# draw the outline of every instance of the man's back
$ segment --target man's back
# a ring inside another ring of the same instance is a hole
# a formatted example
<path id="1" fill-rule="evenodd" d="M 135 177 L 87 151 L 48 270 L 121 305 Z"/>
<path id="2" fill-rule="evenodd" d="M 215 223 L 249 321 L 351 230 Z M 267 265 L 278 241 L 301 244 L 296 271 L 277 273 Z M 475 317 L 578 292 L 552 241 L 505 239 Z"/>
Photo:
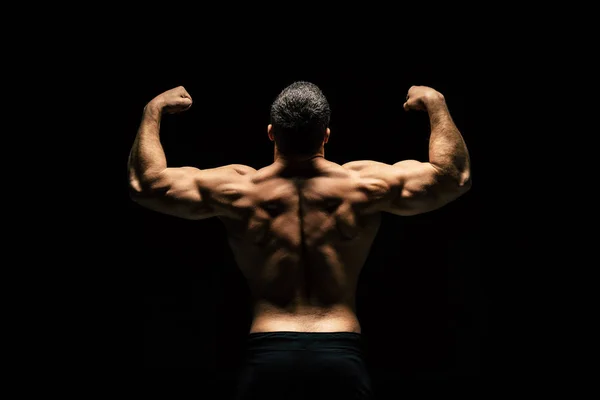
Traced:
<path id="1" fill-rule="evenodd" d="M 373 161 L 355 161 L 341 166 L 324 159 L 324 145 L 329 141 L 330 129 L 325 125 L 329 121 L 327 100 L 314 85 L 301 82 L 285 89 L 272 106 L 272 118 L 277 125 L 268 125 L 267 133 L 275 145 L 275 163 L 259 170 L 238 164 L 203 170 L 191 167 L 168 168 L 158 135 L 162 113 L 186 111 L 192 104 L 191 98 L 182 86 L 159 95 L 147 104 L 129 160 L 131 198 L 152 210 L 188 219 L 220 218 L 226 225 L 231 246 L 238 264 L 247 279 L 254 301 L 254 316 L 251 332 L 272 331 L 336 331 L 361 332 L 354 310 L 354 300 L 358 277 L 378 228 L 380 211 L 402 215 L 413 215 L 437 209 L 465 193 L 470 188 L 470 165 L 468 153 L 461 135 L 452 120 L 442 94 L 428 87 L 410 87 L 404 109 L 427 110 L 430 119 L 429 162 L 403 160 L 392 165 Z"/>
<path id="2" fill-rule="evenodd" d="M 129 159 L 129 186 L 132 199 L 147 208 L 177 217 L 196 220 L 217 217 L 225 223 L 234 256 L 247 280 L 253 298 L 254 314 L 248 341 L 247 360 L 238 385 L 238 399 L 293 398 L 372 398 L 371 384 L 362 358 L 360 326 L 354 310 L 355 292 L 359 275 L 379 226 L 381 211 L 408 216 L 435 210 L 464 194 L 471 185 L 469 155 L 462 137 L 452 120 L 442 94 L 429 87 L 414 86 L 409 89 L 404 110 L 426 110 L 430 119 L 429 161 L 403 160 L 392 165 L 373 161 L 356 161 L 341 166 L 324 159 L 324 147 L 330 136 L 328 102 L 315 84 L 297 81 L 282 91 L 271 107 L 271 123 L 267 129 L 269 139 L 275 143 L 274 164 L 259 170 L 236 164 L 202 170 L 191 167 L 168 167 L 159 136 L 162 113 L 179 113 L 192 107 L 191 97 L 183 87 L 174 88 L 159 95 L 147 104 Z"/>
<path id="3" fill-rule="evenodd" d="M 226 216 L 220 216 L 227 229 L 230 244 L 237 262 L 249 285 L 255 304 L 252 332 L 281 330 L 294 331 L 346 331 L 361 332 L 354 311 L 356 287 L 359 275 L 379 226 L 380 214 L 370 210 L 377 192 L 373 184 L 352 170 L 317 157 L 313 162 L 301 168 L 289 168 L 278 162 L 247 175 L 241 182 L 222 187 L 228 197 L 234 194 L 237 198 L 228 208 Z"/>

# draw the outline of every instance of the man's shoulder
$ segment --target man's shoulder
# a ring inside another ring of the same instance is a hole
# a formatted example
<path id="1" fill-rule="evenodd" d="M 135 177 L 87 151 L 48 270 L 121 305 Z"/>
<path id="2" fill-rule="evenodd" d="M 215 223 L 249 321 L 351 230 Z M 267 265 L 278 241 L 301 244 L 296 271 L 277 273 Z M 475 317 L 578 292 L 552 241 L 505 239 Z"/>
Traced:
<path id="1" fill-rule="evenodd" d="M 381 167 L 385 167 L 390 165 L 380 162 L 369 160 L 356 160 L 352 161 L 342 164 L 341 166 L 346 169 L 353 171 L 360 171 L 368 168 Z"/>
<path id="2" fill-rule="evenodd" d="M 254 173 L 258 172 L 257 171 L 256 169 L 250 166 L 241 164 L 232 164 L 228 166 L 234 171 L 241 175 L 248 175 Z"/>

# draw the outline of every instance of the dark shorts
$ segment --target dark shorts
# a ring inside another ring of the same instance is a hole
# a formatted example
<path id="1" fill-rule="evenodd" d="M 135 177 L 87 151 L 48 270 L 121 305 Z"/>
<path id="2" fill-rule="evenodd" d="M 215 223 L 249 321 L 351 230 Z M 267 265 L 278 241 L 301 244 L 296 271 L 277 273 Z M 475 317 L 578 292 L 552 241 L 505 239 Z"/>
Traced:
<path id="1" fill-rule="evenodd" d="M 331 400 L 372 399 L 371 383 L 363 358 L 363 348 L 360 334 L 347 332 L 325 333 L 283 332 L 271 332 L 269 333 L 253 333 L 248 336 L 246 359 L 238 383 L 236 400 L 259 399 L 308 399 L 312 400 L 323 399 Z"/>

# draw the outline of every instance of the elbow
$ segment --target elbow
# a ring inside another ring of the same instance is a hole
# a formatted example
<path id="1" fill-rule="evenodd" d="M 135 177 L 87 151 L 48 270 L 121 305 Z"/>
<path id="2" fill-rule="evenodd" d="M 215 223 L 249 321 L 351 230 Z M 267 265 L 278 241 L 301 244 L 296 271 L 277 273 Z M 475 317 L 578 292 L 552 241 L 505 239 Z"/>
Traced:
<path id="1" fill-rule="evenodd" d="M 145 199 L 156 196 L 156 191 L 153 187 L 153 185 L 136 178 L 129 179 L 128 187 L 128 191 L 130 199 L 138 203 L 140 199 Z"/>
<path id="2" fill-rule="evenodd" d="M 472 186 L 472 180 L 470 174 L 467 172 L 461 173 L 458 177 L 454 179 L 453 187 L 455 192 L 457 196 L 461 196 L 470 190 Z"/>
<path id="3" fill-rule="evenodd" d="M 133 166 L 129 165 L 128 168 L 128 177 L 127 186 L 128 192 L 130 199 L 135 201 L 144 195 L 145 190 L 143 182 L 143 175 L 139 174 Z"/>
<path id="4" fill-rule="evenodd" d="M 443 191 L 452 196 L 453 197 L 458 197 L 462 195 L 470 190 L 472 186 L 472 180 L 469 171 L 462 171 L 464 172 L 449 173 L 445 174 L 440 180 L 444 182 L 441 187 L 444 187 Z"/>
<path id="5" fill-rule="evenodd" d="M 457 190 L 461 192 L 465 192 L 469 190 L 472 184 L 470 169 L 467 164 L 461 167 L 457 168 L 453 168 L 445 171 L 446 178 L 449 183 L 451 182 L 452 186 Z"/>
<path id="6" fill-rule="evenodd" d="M 134 174 L 130 174 L 128 184 L 128 190 L 130 198 L 135 201 L 143 198 L 144 199 L 155 197 L 163 193 L 165 188 L 163 186 L 160 178 L 160 174 L 144 174 L 140 175 Z"/>
<path id="7" fill-rule="evenodd" d="M 136 202 L 141 198 L 146 196 L 146 192 L 138 179 L 132 179 L 129 181 L 128 188 L 128 192 L 130 199 Z"/>
<path id="8" fill-rule="evenodd" d="M 472 181 L 471 177 L 470 172 L 465 172 L 463 173 L 462 173 L 458 180 L 458 186 L 460 190 L 464 193 L 471 189 L 472 185 Z"/>
<path id="9" fill-rule="evenodd" d="M 469 179 L 465 181 L 460 183 L 458 186 L 457 193 L 457 197 L 463 196 L 466 193 L 470 190 L 472 186 L 472 182 L 471 179 Z"/>
<path id="10" fill-rule="evenodd" d="M 471 173 L 469 164 L 468 162 L 461 165 L 454 165 L 447 167 L 433 165 L 436 167 L 438 183 L 439 182 L 450 191 L 460 194 L 467 192 L 471 188 L 472 184 Z"/>

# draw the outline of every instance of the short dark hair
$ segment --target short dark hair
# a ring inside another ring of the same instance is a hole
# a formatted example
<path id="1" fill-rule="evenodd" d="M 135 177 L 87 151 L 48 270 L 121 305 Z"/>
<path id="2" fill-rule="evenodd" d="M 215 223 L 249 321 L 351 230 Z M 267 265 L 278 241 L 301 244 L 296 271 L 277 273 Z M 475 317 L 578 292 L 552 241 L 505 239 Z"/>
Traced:
<path id="1" fill-rule="evenodd" d="M 297 81 L 286 87 L 277 97 L 271 106 L 270 115 L 273 135 L 279 152 L 285 155 L 309 155 L 317 151 L 322 143 L 327 128 L 329 124 L 331 112 L 329 104 L 323 93 L 315 84 L 304 81 Z"/>

